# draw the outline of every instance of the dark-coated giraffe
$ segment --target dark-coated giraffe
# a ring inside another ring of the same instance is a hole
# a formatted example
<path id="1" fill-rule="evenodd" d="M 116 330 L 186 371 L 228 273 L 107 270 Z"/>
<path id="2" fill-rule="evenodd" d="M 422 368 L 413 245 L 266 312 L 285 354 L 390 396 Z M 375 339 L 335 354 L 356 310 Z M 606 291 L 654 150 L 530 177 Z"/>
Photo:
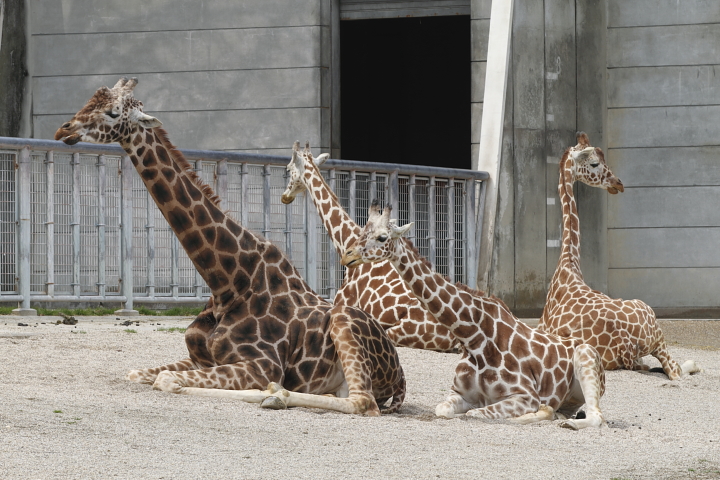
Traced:
<path id="1" fill-rule="evenodd" d="M 367 224 L 359 238 L 343 256 L 342 263 L 351 268 L 367 262 L 389 260 L 410 289 L 434 316 L 447 327 L 463 346 L 452 390 L 446 401 L 437 406 L 436 415 L 446 417 L 465 415 L 489 419 L 508 419 L 517 423 L 531 423 L 543 420 L 552 420 L 559 411 L 562 418 L 567 414 L 573 414 L 585 403 L 586 418 L 567 419 L 560 426 L 576 429 L 605 424 L 598 402 L 604 391 L 604 371 L 597 351 L 591 346 L 574 339 L 559 337 L 534 330 L 516 319 L 502 301 L 454 285 L 432 270 L 425 259 L 409 243 L 399 240 L 412 224 L 398 227 L 390 220 L 390 207 L 382 213 L 375 202 L 371 207 Z"/>
<path id="2" fill-rule="evenodd" d="M 271 408 L 290 406 L 320 407 L 348 413 L 380 414 L 379 406 L 392 398 L 392 403 L 381 412 L 396 412 L 402 404 L 405 393 L 405 379 L 395 348 L 376 321 L 360 310 L 340 304 L 330 305 L 309 288 L 283 253 L 271 243 L 239 225 L 219 208 L 217 196 L 200 180 L 184 157 L 170 142 L 159 121 L 143 112 L 143 105 L 132 96 L 137 80 L 123 78 L 111 89 L 103 86 L 74 117 L 57 131 L 55 137 L 71 145 L 81 141 L 97 143 L 119 143 L 130 157 L 148 190 L 212 293 L 208 306 L 187 329 L 185 338 L 190 358 L 169 365 L 130 372 L 127 377 L 134 382 L 153 384 L 155 388 L 176 393 L 237 398 Z"/>
<path id="3" fill-rule="evenodd" d="M 655 314 L 650 306 L 639 300 L 613 299 L 602 293 L 586 286 L 580 267 L 580 229 L 578 212 L 572 185 L 577 180 L 594 187 L 604 188 L 611 194 L 625 191 L 623 185 L 606 164 L 602 150 L 591 146 L 588 136 L 581 131 L 577 135 L 577 146 L 567 148 L 560 162 L 559 192 L 563 218 L 562 249 L 556 270 L 551 281 L 545 306 L 537 329 L 562 336 L 577 338 L 595 347 L 601 356 L 605 369 L 649 370 L 641 361 L 642 356 L 652 355 L 660 361 L 663 370 L 671 380 L 678 379 L 684 373 L 694 373 L 700 371 L 694 361 L 688 360 L 681 366 L 670 356 L 661 330 L 657 324 Z"/>
<path id="4" fill-rule="evenodd" d="M 450 352 L 457 350 L 457 342 L 446 327 L 438 322 L 412 294 L 389 262 L 381 262 L 370 264 L 364 264 L 357 268 L 347 269 L 344 282 L 336 297 L 347 305 L 358 307 L 377 319 L 395 345 L 421 349 Z M 361 229 L 341 206 L 337 197 L 326 182 L 319 169 L 329 155 L 323 154 L 315 161 L 308 145 L 301 152 L 297 141 L 293 148 L 291 160 L 287 167 L 290 179 L 280 201 L 286 204 L 293 202 L 296 196 L 303 191 L 308 192 L 339 255 L 343 255 L 350 244 L 360 235 Z"/>

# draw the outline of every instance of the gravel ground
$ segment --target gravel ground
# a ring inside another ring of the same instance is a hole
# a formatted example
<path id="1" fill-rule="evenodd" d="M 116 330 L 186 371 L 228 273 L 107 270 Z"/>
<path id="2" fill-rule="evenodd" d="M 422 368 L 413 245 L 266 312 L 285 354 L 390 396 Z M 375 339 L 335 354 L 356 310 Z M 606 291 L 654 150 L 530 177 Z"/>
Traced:
<path id="1" fill-rule="evenodd" d="M 165 479 L 225 478 L 252 479 L 436 478 L 651 479 L 720 478 L 720 322 L 707 321 L 661 322 L 675 357 L 681 361 L 694 358 L 705 371 L 672 383 L 664 375 L 617 371 L 607 373 L 607 391 L 601 403 L 609 427 L 576 432 L 559 428 L 556 421 L 524 426 L 470 419 L 434 419 L 434 408 L 447 394 L 458 355 L 399 349 L 408 382 L 408 395 L 400 414 L 370 418 L 300 408 L 283 411 L 267 411 L 250 404 L 219 399 L 173 395 L 123 380 L 128 370 L 157 366 L 186 357 L 183 334 L 157 329 L 187 326 L 188 318 L 142 317 L 139 325 L 122 326 L 112 317 L 80 317 L 77 326 L 54 325 L 58 317 L 6 317 L 0 319 L 0 477 L 10 479 L 120 478 Z"/>

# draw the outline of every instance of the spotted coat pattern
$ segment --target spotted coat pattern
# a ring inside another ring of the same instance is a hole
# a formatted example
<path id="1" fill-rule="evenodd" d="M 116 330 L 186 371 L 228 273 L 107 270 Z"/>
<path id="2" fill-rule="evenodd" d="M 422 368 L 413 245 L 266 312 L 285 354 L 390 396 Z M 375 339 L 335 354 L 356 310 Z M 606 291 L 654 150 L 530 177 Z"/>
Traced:
<path id="1" fill-rule="evenodd" d="M 345 280 L 336 298 L 345 304 L 360 308 L 377 319 L 396 346 L 448 352 L 457 350 L 457 343 L 446 327 L 439 323 L 413 295 L 389 262 L 384 261 L 346 270 Z M 343 254 L 351 243 L 360 235 L 361 229 L 341 206 L 339 200 L 324 179 L 308 145 L 301 152 L 296 141 L 291 160 L 287 168 L 290 177 L 288 185 L 282 196 L 282 202 L 289 205 L 302 190 L 308 192 L 339 255 Z"/>
<path id="2" fill-rule="evenodd" d="M 462 345 L 462 357 L 457 366 L 452 392 L 436 409 L 437 416 L 451 417 L 463 414 L 490 419 L 511 419 L 521 424 L 552 419 L 557 411 L 570 415 L 585 403 L 586 418 L 566 420 L 561 426 L 575 429 L 604 424 L 598 401 L 604 392 L 604 372 L 596 349 L 575 339 L 559 337 L 532 329 L 516 319 L 502 301 L 454 285 L 433 271 L 415 248 L 400 239 L 410 226 L 398 227 L 389 221 L 390 209 L 381 214 L 376 203 L 372 205 L 367 225 L 359 237 L 343 256 L 343 264 L 352 267 L 367 262 L 389 260 L 409 288 L 434 316 L 449 329 Z"/>
<path id="3" fill-rule="evenodd" d="M 592 147 L 586 134 L 580 131 L 577 136 L 578 144 L 566 150 L 560 162 L 559 194 L 562 207 L 563 221 L 562 247 L 559 262 L 550 284 L 546 304 L 537 329 L 565 337 L 572 337 L 594 346 L 601 356 L 604 367 L 609 370 L 623 368 L 633 370 L 649 370 L 640 360 L 643 356 L 652 355 L 660 361 L 663 370 L 670 379 L 677 379 L 684 373 L 692 373 L 698 370 L 693 360 L 686 362 L 682 367 L 669 355 L 664 337 L 652 309 L 640 300 L 613 299 L 602 293 L 592 289 L 585 284 L 580 267 L 580 232 L 578 211 L 573 191 L 573 183 L 577 180 L 592 186 L 606 189 L 612 195 L 624 190 L 623 184 L 612 172 L 606 163 L 601 149 Z"/>
<path id="4" fill-rule="evenodd" d="M 338 398 L 330 408 L 353 413 L 380 414 L 378 404 L 393 399 L 386 412 L 398 411 L 405 395 L 405 379 L 395 348 L 377 322 L 361 310 L 341 304 L 330 305 L 309 288 L 283 253 L 275 245 L 240 225 L 220 209 L 217 196 L 200 179 L 180 152 L 172 145 L 157 119 L 142 112 L 142 103 L 134 99 L 132 92 L 138 80 L 122 78 L 112 89 L 103 86 L 78 113 L 57 131 L 55 138 L 73 144 L 81 140 L 97 143 L 118 142 L 127 153 L 154 200 L 196 268 L 212 291 L 212 297 L 205 309 L 188 328 L 185 336 L 189 358 L 165 366 L 129 372 L 128 378 L 133 381 L 153 384 L 162 390 L 200 395 L 221 396 L 214 389 L 262 391 L 272 383 L 289 391 L 310 394 L 338 393 L 349 398 Z"/>

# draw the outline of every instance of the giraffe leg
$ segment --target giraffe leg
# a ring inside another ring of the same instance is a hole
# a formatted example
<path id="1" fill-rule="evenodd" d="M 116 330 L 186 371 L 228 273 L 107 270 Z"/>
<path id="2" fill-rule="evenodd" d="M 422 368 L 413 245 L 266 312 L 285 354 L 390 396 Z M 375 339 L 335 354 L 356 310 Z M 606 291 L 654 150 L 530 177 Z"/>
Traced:
<path id="1" fill-rule="evenodd" d="M 681 366 L 670 356 L 664 339 L 660 339 L 657 347 L 652 354 L 661 364 L 663 370 L 670 380 L 677 380 L 684 374 L 692 374 L 702 371 L 693 360 L 688 360 Z"/>
<path id="2" fill-rule="evenodd" d="M 594 347 L 583 343 L 577 347 L 573 356 L 574 372 L 573 384 L 571 388 L 571 395 L 577 400 L 583 399 L 585 404 L 585 418 L 569 419 L 560 423 L 560 427 L 576 430 L 589 427 L 601 427 L 605 422 L 600 407 L 600 398 L 604 392 L 604 371 L 600 357 Z"/>
<path id="3" fill-rule="evenodd" d="M 153 385 L 159 373 L 163 371 L 184 371 L 193 370 L 197 368 L 191 358 L 188 358 L 177 362 L 163 366 L 139 370 L 132 370 L 126 375 L 126 379 L 135 383 L 148 384 Z"/>
<path id="4" fill-rule="evenodd" d="M 365 347 L 361 332 L 357 331 L 353 323 L 356 319 L 349 316 L 343 307 L 337 306 L 331 310 L 331 322 L 330 335 L 335 345 L 336 351 L 340 360 L 348 389 L 348 398 L 342 398 L 328 399 L 340 404 L 346 404 L 350 406 L 352 411 L 346 413 L 357 413 L 372 416 L 380 416 L 380 410 L 373 395 L 372 375 L 373 367 L 369 354 Z M 358 318 L 358 323 L 363 320 Z"/>
<path id="5" fill-rule="evenodd" d="M 445 401 L 437 405 L 435 412 L 436 416 L 447 418 L 455 418 L 463 415 L 468 411 L 473 408 L 473 405 L 464 400 L 460 394 L 454 391 L 452 391 L 448 396 Z"/>
<path id="6" fill-rule="evenodd" d="M 524 394 L 518 394 L 506 398 L 500 401 L 484 407 L 468 410 L 465 415 L 476 418 L 493 419 L 505 419 L 514 423 L 527 424 L 545 420 L 549 420 L 553 419 L 554 415 L 553 409 L 544 405 L 541 405 L 536 395 Z"/>
<path id="7" fill-rule="evenodd" d="M 263 391 L 265 386 L 274 381 L 282 382 L 284 377 L 282 368 L 276 364 L 261 368 L 253 362 L 240 362 L 238 363 L 184 371 L 178 371 L 164 370 L 158 373 L 152 388 L 172 393 L 213 396 L 224 396 L 217 392 L 205 394 L 198 390 L 240 391 L 245 390 L 258 390 Z"/>

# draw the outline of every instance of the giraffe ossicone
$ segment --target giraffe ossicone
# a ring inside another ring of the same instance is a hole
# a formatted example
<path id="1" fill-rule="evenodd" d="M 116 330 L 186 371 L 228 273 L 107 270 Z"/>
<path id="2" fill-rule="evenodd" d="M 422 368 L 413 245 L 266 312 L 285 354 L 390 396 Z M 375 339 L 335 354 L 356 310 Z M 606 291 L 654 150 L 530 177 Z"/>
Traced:
<path id="1" fill-rule="evenodd" d="M 357 269 L 347 270 L 342 287 L 336 294 L 336 300 L 361 309 L 376 318 L 396 346 L 448 352 L 457 350 L 457 342 L 445 326 L 439 323 L 415 297 L 406 286 L 392 266 L 387 261 L 373 264 L 366 264 Z M 286 204 L 292 203 L 298 194 L 305 191 L 310 196 L 338 254 L 342 256 L 350 244 L 360 235 L 361 229 L 344 209 L 336 195 L 325 180 L 319 168 L 328 158 L 328 154 L 323 154 L 314 159 L 308 143 L 301 152 L 299 142 L 294 143 L 291 160 L 287 166 L 289 177 L 288 185 L 280 200 Z"/>
<path id="2" fill-rule="evenodd" d="M 502 301 L 452 283 L 433 271 L 427 262 L 410 243 L 401 238 L 410 227 L 399 227 L 390 221 L 390 207 L 381 212 L 377 203 L 372 204 L 367 223 L 358 239 L 345 252 L 342 263 L 351 268 L 374 262 L 387 260 L 392 264 L 409 288 L 434 316 L 447 327 L 462 345 L 462 356 L 457 366 L 452 392 L 436 409 L 436 415 L 450 418 L 461 415 L 489 419 L 503 419 L 523 424 L 565 417 L 560 426 L 573 429 L 603 426 L 605 422 L 600 407 L 600 398 L 604 392 L 604 370 L 597 351 L 591 346 L 569 338 L 563 338 L 537 331 L 516 319 Z M 569 418 L 585 405 L 585 418 Z"/>
<path id="3" fill-rule="evenodd" d="M 283 253 L 272 243 L 242 226 L 223 212 L 212 189 L 202 181 L 182 154 L 172 145 L 158 120 L 143 112 L 143 105 L 132 96 L 138 79 L 121 78 L 113 88 L 101 87 L 73 118 L 58 129 L 54 138 L 71 145 L 81 141 L 97 143 L 119 143 L 128 155 L 155 202 L 212 293 L 209 303 L 187 329 L 185 337 L 189 358 L 164 366 L 129 372 L 128 379 L 135 382 L 152 384 L 154 388 L 169 392 L 236 399 L 276 409 L 281 405 L 314 407 L 373 416 L 397 411 L 404 401 L 405 379 L 395 348 L 379 324 L 362 310 L 340 304 L 331 305 L 310 289 Z"/>
<path id="4" fill-rule="evenodd" d="M 680 366 L 669 354 L 664 337 L 651 307 L 639 300 L 614 299 L 596 290 L 591 289 L 585 282 L 580 267 L 580 226 L 577 206 L 572 186 L 577 180 L 594 187 L 602 188 L 613 194 L 624 191 L 624 186 L 607 165 L 602 150 L 591 146 L 588 136 L 583 132 L 577 132 L 577 145 L 567 148 L 559 163 L 559 193 L 563 219 L 562 243 L 560 257 L 548 291 L 546 303 L 538 326 L 539 330 L 566 337 L 576 338 L 595 347 L 602 358 L 603 366 L 608 370 L 623 368 L 631 370 L 649 370 L 641 360 L 643 356 L 651 355 L 658 359 L 664 371 L 671 380 L 701 371 L 692 359 Z"/>

